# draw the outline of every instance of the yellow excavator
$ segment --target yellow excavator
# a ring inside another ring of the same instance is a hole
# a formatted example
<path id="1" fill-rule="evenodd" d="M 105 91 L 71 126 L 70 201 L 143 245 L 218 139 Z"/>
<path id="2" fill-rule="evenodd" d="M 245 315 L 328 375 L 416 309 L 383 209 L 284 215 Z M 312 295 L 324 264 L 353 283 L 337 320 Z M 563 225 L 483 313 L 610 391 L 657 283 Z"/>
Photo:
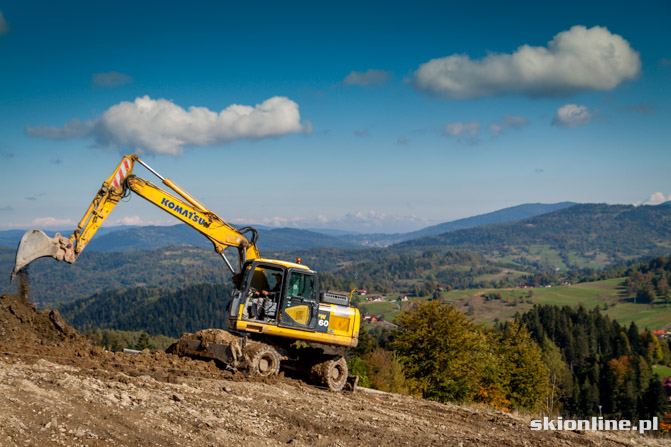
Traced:
<path id="1" fill-rule="evenodd" d="M 234 289 L 228 308 L 228 330 L 208 329 L 185 335 L 168 350 L 176 354 L 216 360 L 228 368 L 241 369 L 260 376 L 272 376 L 279 372 L 281 363 L 308 374 L 315 384 L 336 391 L 356 386 L 356 377 L 349 376 L 344 356 L 346 349 L 357 345 L 360 321 L 359 311 L 350 305 L 351 296 L 327 292 L 319 293 L 318 274 L 301 263 L 261 258 L 256 245 L 258 234 L 253 227 L 234 228 L 168 178 L 162 177 L 136 155 L 126 155 L 121 161 L 110 177 L 104 182 L 70 238 L 57 234 L 51 238 L 40 230 L 30 230 L 24 234 L 18 247 L 12 278 L 33 260 L 42 257 L 52 257 L 58 260 L 73 263 L 120 200 L 133 192 L 200 232 L 213 243 L 215 252 L 220 254 L 232 277 Z M 170 193 L 154 184 L 133 174 L 135 163 L 141 164 L 175 193 Z M 224 253 L 229 246 L 237 250 L 237 265 L 233 266 Z"/>

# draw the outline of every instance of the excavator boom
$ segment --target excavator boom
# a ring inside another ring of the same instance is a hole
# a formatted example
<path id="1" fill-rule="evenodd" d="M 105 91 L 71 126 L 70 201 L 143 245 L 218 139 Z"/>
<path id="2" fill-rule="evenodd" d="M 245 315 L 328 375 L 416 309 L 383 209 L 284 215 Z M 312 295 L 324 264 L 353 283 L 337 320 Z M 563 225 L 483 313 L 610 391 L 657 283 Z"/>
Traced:
<path id="1" fill-rule="evenodd" d="M 54 237 L 49 237 L 41 230 L 30 230 L 24 234 L 17 249 L 15 265 L 11 276 L 11 280 L 31 262 L 42 257 L 50 257 L 73 264 L 91 239 L 120 200 L 132 191 L 200 232 L 213 243 L 215 251 L 220 254 L 231 272 L 235 270 L 224 254 L 225 247 L 236 247 L 239 252 L 239 268 L 248 259 L 260 258 L 256 245 L 256 230 L 248 227 L 238 230 L 230 225 L 185 191 L 169 178 L 164 178 L 135 155 L 126 155 L 121 161 L 112 174 L 104 182 L 84 214 L 73 234 L 68 238 L 57 233 Z M 149 182 L 132 174 L 135 162 L 143 165 L 176 193 L 172 194 Z M 250 240 L 244 235 L 251 232 Z"/>

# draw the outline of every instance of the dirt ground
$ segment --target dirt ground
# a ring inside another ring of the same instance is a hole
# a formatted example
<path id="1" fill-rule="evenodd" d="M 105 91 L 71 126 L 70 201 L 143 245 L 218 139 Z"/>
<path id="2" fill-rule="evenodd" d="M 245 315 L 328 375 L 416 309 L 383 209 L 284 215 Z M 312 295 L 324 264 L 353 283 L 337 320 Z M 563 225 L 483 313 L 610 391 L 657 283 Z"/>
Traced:
<path id="1" fill-rule="evenodd" d="M 648 446 L 671 445 L 669 441 L 641 436 L 635 433 L 565 432 L 530 431 L 528 418 L 493 411 L 441 404 L 420 399 L 359 389 L 353 393 L 337 393 L 326 391 L 284 376 L 263 380 L 221 370 L 213 363 L 177 357 L 163 352 L 132 354 L 110 353 L 93 346 L 60 318 L 57 312 L 37 312 L 25 299 L 3 294 L 0 298 L 0 446 L 210 446 L 233 445 L 268 446 L 389 446 Z"/>

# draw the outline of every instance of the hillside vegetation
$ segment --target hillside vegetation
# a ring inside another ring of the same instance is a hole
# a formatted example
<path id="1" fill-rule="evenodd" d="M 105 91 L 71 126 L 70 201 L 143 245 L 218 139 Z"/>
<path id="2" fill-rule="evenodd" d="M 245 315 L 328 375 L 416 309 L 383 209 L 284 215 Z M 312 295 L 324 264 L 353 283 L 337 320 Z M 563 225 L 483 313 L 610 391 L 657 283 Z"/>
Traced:
<path id="1" fill-rule="evenodd" d="M 228 280 L 229 274 L 221 258 L 215 252 L 192 247 L 168 247 L 153 251 L 137 251 L 102 253 L 84 251 L 74 264 L 58 262 L 51 258 L 40 258 L 29 265 L 30 298 L 41 305 L 49 305 L 81 299 L 102 291 L 121 290 L 136 287 L 143 287 L 170 290 L 180 290 L 190 285 L 203 283 L 222 284 Z M 12 271 L 15 259 L 15 249 L 0 247 L 0 270 L 8 275 L 2 279 L 1 291 L 11 293 L 16 290 L 16 286 L 9 283 L 9 273 Z"/>
<path id="2" fill-rule="evenodd" d="M 534 265 L 540 268 L 559 268 L 563 270 L 574 268 L 599 267 L 644 256 L 651 256 L 668 253 L 671 246 L 671 206 L 639 206 L 592 204 L 582 204 L 514 223 L 490 225 L 471 229 L 460 230 L 401 243 L 397 247 L 448 247 L 478 252 L 494 259 L 501 259 Z"/>

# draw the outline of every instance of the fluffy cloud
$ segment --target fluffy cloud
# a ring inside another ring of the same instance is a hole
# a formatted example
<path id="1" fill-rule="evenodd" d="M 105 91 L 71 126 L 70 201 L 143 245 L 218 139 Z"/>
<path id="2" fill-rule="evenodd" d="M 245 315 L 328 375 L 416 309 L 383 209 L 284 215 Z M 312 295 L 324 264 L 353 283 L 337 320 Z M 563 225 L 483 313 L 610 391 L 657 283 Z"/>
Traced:
<path id="1" fill-rule="evenodd" d="M 586 106 L 573 104 L 566 104 L 558 109 L 555 116 L 552 121 L 553 125 L 569 128 L 573 128 L 589 124 L 594 118 L 594 113 L 589 110 Z"/>
<path id="2" fill-rule="evenodd" d="M 660 204 L 671 200 L 671 195 L 667 197 L 662 193 L 660 192 L 655 192 L 648 198 L 649 199 L 642 204 L 647 205 L 658 205 Z"/>
<path id="3" fill-rule="evenodd" d="M 619 35 L 610 33 L 607 28 L 596 26 L 588 29 L 583 26 L 574 26 L 569 30 L 558 33 L 545 47 L 521 46 L 512 54 L 502 54 L 492 53 L 479 60 L 473 60 L 466 54 L 457 54 L 432 60 L 423 64 L 416 70 L 412 81 L 415 89 L 443 97 L 457 99 L 499 95 L 513 93 L 535 97 L 559 96 L 585 90 L 611 90 L 625 80 L 637 78 L 642 68 L 638 52 L 632 49 L 629 43 Z"/>
<path id="4" fill-rule="evenodd" d="M 6 21 L 2 12 L 1 10 L 0 13 L 0 35 L 2 35 L 8 32 L 9 31 L 9 27 Z"/>
<path id="5" fill-rule="evenodd" d="M 497 136 L 507 129 L 520 129 L 528 125 L 529 123 L 525 117 L 516 115 L 504 115 L 499 121 L 489 124 L 488 129 L 492 135 Z"/>
<path id="6" fill-rule="evenodd" d="M 97 73 L 92 75 L 92 81 L 96 86 L 103 87 L 115 87 L 127 84 L 133 82 L 133 78 L 123 73 L 115 71 L 111 71 L 109 72 L 101 73 Z"/>
<path id="7" fill-rule="evenodd" d="M 254 140 L 301 132 L 310 132 L 313 126 L 308 122 L 301 124 L 298 104 L 285 97 L 273 97 L 256 106 L 232 105 L 218 113 L 203 107 L 190 107 L 186 110 L 165 99 L 151 99 L 148 95 L 131 102 L 124 101 L 107 109 L 98 119 L 82 123 L 78 118 L 72 120 L 62 128 L 39 126 L 34 128 L 26 127 L 25 132 L 29 135 L 48 138 L 60 139 L 84 136 L 92 136 L 98 145 L 104 147 L 128 147 L 140 153 L 161 153 L 180 156 L 185 146 L 214 146 L 240 139 L 250 139 Z"/>
<path id="8" fill-rule="evenodd" d="M 361 72 L 353 71 L 343 80 L 342 85 L 356 85 L 366 87 L 374 86 L 384 84 L 390 79 L 391 75 L 389 71 L 369 69 L 365 72 Z"/>

